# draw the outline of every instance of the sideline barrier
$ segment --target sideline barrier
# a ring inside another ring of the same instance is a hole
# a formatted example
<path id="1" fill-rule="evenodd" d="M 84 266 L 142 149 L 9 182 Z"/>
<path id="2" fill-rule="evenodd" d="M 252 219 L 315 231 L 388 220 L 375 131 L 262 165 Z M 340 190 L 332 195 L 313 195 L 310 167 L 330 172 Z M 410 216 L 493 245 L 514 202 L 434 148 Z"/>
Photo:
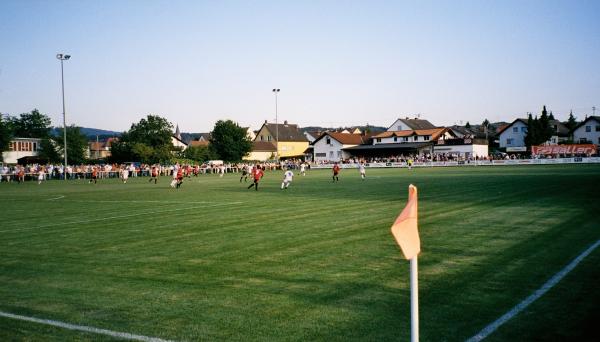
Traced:
<path id="1" fill-rule="evenodd" d="M 541 159 L 520 159 L 498 160 L 459 161 L 433 162 L 414 162 L 412 167 L 463 167 L 486 166 L 520 165 L 540 165 L 563 164 L 579 164 L 600 163 L 600 157 L 575 157 L 571 158 Z M 372 163 L 365 163 L 365 167 L 370 168 L 406 168 L 409 166 L 404 162 L 374 162 Z M 350 164 L 337 164 L 343 169 L 351 169 L 358 168 L 359 164 L 357 163 L 352 163 Z M 311 165 L 311 169 L 330 169 L 333 164 L 325 164 L 323 165 Z"/>

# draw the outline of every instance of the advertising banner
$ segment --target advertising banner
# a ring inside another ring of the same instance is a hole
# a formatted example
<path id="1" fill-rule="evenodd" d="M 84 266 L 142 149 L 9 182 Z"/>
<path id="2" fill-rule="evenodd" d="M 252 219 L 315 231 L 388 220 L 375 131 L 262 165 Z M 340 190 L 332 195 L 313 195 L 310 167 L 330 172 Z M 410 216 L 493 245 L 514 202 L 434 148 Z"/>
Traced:
<path id="1" fill-rule="evenodd" d="M 567 145 L 552 145 L 532 146 L 532 155 L 540 155 L 573 154 L 583 154 L 587 155 L 596 154 L 596 145 L 592 144 L 571 144 Z"/>

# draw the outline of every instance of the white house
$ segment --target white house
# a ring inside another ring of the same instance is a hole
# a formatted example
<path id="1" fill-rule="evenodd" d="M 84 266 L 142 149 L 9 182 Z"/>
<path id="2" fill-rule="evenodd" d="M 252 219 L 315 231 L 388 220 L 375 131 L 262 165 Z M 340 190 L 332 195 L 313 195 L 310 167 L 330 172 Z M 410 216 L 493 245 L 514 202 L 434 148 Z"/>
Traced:
<path id="1" fill-rule="evenodd" d="M 358 134 L 331 132 L 326 132 L 314 141 L 312 145 L 314 149 L 314 162 L 322 162 L 326 161 L 331 162 L 338 162 L 349 158 L 352 155 L 342 149 L 363 144 L 366 140 L 365 136 Z"/>
<path id="2" fill-rule="evenodd" d="M 438 140 L 437 145 L 435 145 L 433 150 L 434 154 L 442 154 L 455 156 L 465 158 L 487 157 L 489 153 L 488 144 L 486 139 L 464 138 L 457 138 L 455 139 L 442 139 Z"/>
<path id="3" fill-rule="evenodd" d="M 386 131 L 398 131 L 415 130 L 431 129 L 438 128 L 426 120 L 416 119 L 410 119 L 407 117 L 404 119 L 397 119 Z"/>
<path id="4" fill-rule="evenodd" d="M 517 118 L 510 124 L 502 129 L 499 133 L 499 144 L 500 148 L 504 148 L 508 151 L 519 151 L 523 152 L 526 151 L 525 138 L 527 134 L 527 119 Z"/>
<path id="5" fill-rule="evenodd" d="M 592 143 L 600 146 L 600 116 L 590 116 L 576 127 L 573 131 L 573 138 L 575 143 Z"/>
<path id="6" fill-rule="evenodd" d="M 8 164 L 16 164 L 18 159 L 25 157 L 34 157 L 39 155 L 39 151 L 41 146 L 41 139 L 35 138 L 13 138 L 9 143 L 8 150 L 2 153 L 3 161 Z"/>
<path id="7" fill-rule="evenodd" d="M 391 131 L 389 130 L 373 136 L 373 145 L 382 144 L 394 144 L 417 143 L 430 143 L 442 139 L 449 139 L 457 137 L 453 132 L 453 131 L 447 128 L 434 128 L 430 129 L 426 129 Z"/>

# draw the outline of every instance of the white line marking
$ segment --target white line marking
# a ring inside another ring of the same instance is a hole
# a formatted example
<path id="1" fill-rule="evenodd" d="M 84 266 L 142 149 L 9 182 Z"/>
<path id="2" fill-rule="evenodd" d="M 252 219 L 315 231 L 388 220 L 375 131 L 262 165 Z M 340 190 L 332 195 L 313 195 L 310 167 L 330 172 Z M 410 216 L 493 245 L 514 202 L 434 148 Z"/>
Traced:
<path id="1" fill-rule="evenodd" d="M 155 211 L 147 211 L 138 213 L 123 215 L 107 217 L 103 217 L 95 219 L 84 220 L 65 222 L 61 222 L 50 224 L 34 227 L 25 227 L 21 228 L 4 230 L 0 230 L 0 232 L 15 232 L 27 230 L 32 230 L 56 226 L 77 224 L 108 220 L 131 217 L 145 215 L 178 211 L 184 210 L 195 209 L 201 209 L 211 207 L 242 204 L 245 202 L 231 202 L 229 203 L 224 203 L 211 205 L 191 207 L 181 208 L 177 208 L 165 210 Z"/>
<path id="2" fill-rule="evenodd" d="M 475 342 L 483 340 L 505 323 L 523 310 L 532 303 L 538 299 L 553 287 L 571 271 L 586 257 L 595 249 L 600 245 L 600 239 L 583 252 L 556 274 L 554 276 L 531 295 L 515 306 L 509 311 L 492 323 L 487 326 L 475 335 L 467 340 L 467 342 Z"/>
<path id="3" fill-rule="evenodd" d="M 83 332 L 99 334 L 130 340 L 149 342 L 166 342 L 170 341 L 159 338 L 120 332 L 86 326 L 71 324 L 58 321 L 43 319 L 12 314 L 0 311 L 0 316 L 8 318 L 26 321 L 48 325 L 54 326 L 71 330 L 83 331 Z"/>
<path id="4" fill-rule="evenodd" d="M 53 198 L 47 199 L 48 201 L 57 200 L 65 197 L 64 195 L 60 195 L 60 196 Z"/>

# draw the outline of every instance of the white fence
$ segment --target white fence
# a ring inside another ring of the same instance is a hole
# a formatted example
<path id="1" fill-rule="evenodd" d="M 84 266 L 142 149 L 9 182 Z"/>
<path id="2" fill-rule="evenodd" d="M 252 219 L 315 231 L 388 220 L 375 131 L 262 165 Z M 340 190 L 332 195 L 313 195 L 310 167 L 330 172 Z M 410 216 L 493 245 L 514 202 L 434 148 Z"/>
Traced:
<path id="1" fill-rule="evenodd" d="M 600 163 L 600 157 L 576 157 L 572 158 L 538 159 L 519 159 L 497 160 L 460 161 L 454 161 L 420 162 L 413 163 L 413 167 L 435 167 L 478 166 L 528 165 L 540 165 L 563 164 L 575 164 Z M 372 168 L 405 168 L 409 166 L 404 162 L 375 162 L 373 163 L 366 163 L 365 166 Z M 311 165 L 311 169 L 327 169 L 331 168 L 333 164 L 326 164 L 322 165 Z M 351 163 L 349 164 L 337 164 L 342 168 L 358 168 L 359 163 Z"/>

